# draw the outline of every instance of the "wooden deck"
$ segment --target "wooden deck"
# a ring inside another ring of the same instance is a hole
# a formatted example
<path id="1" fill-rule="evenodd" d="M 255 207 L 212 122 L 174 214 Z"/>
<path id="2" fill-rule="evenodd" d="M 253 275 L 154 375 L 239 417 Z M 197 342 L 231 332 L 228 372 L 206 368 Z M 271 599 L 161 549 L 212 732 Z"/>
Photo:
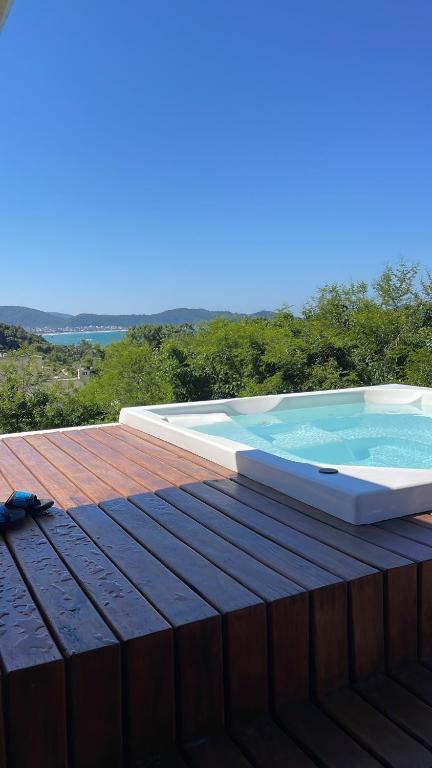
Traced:
<path id="1" fill-rule="evenodd" d="M 55 499 L 55 509 L 0 538 L 0 768 L 104 768 L 170 766 L 177 768 L 379 768 L 430 768 L 432 764 L 432 519 L 427 515 L 370 526 L 352 526 L 186 452 L 122 425 L 0 439 L 0 497 L 5 498 L 13 488 L 25 488 Z"/>

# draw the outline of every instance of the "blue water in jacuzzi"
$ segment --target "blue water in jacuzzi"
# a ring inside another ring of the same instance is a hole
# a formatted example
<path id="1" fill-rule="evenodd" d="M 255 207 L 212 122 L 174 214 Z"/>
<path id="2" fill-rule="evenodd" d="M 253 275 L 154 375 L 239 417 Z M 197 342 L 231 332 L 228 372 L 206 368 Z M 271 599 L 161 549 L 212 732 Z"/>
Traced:
<path id="1" fill-rule="evenodd" d="M 362 403 L 352 403 L 329 406 L 281 408 L 266 412 L 247 415 L 240 415 L 230 412 L 231 421 L 193 427 L 195 431 L 230 439 L 282 457 L 297 461 L 325 464 L 432 469 L 432 405 L 421 409 L 411 405 L 385 406 L 369 405 Z"/>

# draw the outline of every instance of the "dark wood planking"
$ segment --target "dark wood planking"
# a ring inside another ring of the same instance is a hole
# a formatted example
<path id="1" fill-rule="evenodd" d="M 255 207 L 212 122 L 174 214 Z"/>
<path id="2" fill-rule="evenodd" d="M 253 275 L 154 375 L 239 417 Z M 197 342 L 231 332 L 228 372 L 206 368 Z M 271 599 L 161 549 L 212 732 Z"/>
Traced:
<path id="1" fill-rule="evenodd" d="M 416 565 L 406 558 L 359 539 L 343 530 L 338 530 L 282 503 L 283 495 L 256 482 L 247 480 L 247 485 L 243 488 L 244 477 L 238 476 L 241 483 L 220 480 L 216 485 L 235 498 L 243 501 L 247 500 L 248 504 L 279 520 L 309 530 L 322 540 L 323 534 L 329 543 L 334 539 L 336 548 L 343 548 L 351 555 L 355 556 L 356 548 L 360 559 L 366 558 L 369 564 L 384 571 L 384 607 L 385 629 L 387 640 L 387 663 L 392 667 L 416 658 L 418 651 L 418 598 Z M 312 515 L 316 511 L 306 505 L 298 503 Z M 261 493 L 261 489 L 270 494 L 268 498 Z M 317 516 L 324 514 L 317 511 Z"/>
<path id="2" fill-rule="evenodd" d="M 173 632 L 171 627 L 82 530 L 64 511 L 53 509 L 50 514 L 38 518 L 38 523 L 75 578 L 90 597 L 111 628 L 122 642 L 123 700 L 126 715 L 124 719 L 125 743 L 128 765 L 134 766 L 174 747 L 175 739 L 174 714 L 174 661 Z"/>
<path id="3" fill-rule="evenodd" d="M 363 577 L 374 573 L 375 569 L 352 557 L 322 542 L 291 527 L 283 514 L 277 519 L 264 513 L 268 503 L 263 499 L 261 511 L 222 491 L 225 485 L 234 489 L 238 488 L 235 483 L 223 480 L 206 484 L 192 484 L 182 487 L 189 492 L 220 511 L 257 532 L 346 580 Z"/>
<path id="4" fill-rule="evenodd" d="M 61 450 L 55 456 L 55 461 L 64 462 L 59 464 L 60 468 L 64 468 L 63 472 L 70 473 L 71 479 L 79 478 L 81 484 L 83 480 L 81 473 L 82 468 L 89 475 L 91 474 L 111 489 L 111 496 L 104 496 L 104 498 L 115 498 L 118 494 L 127 495 L 134 492 L 138 492 L 146 488 L 143 484 L 133 479 L 106 461 L 100 458 L 70 438 L 68 433 L 50 433 L 45 436 L 41 452 L 50 452 L 53 447 Z M 80 486 L 84 492 L 88 492 L 85 484 Z M 105 495 L 107 491 L 102 491 Z"/>
<path id="5" fill-rule="evenodd" d="M 41 498 L 49 496 L 46 488 L 22 463 L 7 446 L 4 440 L 0 440 L 0 465 L 2 474 L 7 482 L 8 487 L 14 490 L 27 490 L 36 494 Z M 0 488 L 1 495 L 0 498 L 5 498 L 2 493 Z"/>
<path id="6" fill-rule="evenodd" d="M 145 463 L 146 468 L 135 463 L 131 457 L 126 459 L 121 451 L 118 451 L 112 441 L 109 448 L 100 441 L 91 436 L 87 435 L 87 430 L 71 433 L 61 433 L 61 440 L 56 432 L 56 438 L 57 444 L 65 444 L 63 440 L 66 437 L 75 438 L 74 442 L 78 442 L 96 456 L 103 456 L 104 460 L 117 467 L 123 473 L 130 474 L 132 470 L 139 477 L 145 477 L 152 476 L 156 479 L 158 478 L 170 483 L 179 484 L 190 481 L 190 476 L 167 464 L 155 457 L 147 456 Z M 127 468 L 130 460 L 132 463 L 132 468 Z"/>
<path id="7" fill-rule="evenodd" d="M 201 466 L 189 460 L 175 454 L 168 450 L 143 439 L 139 438 L 132 434 L 121 430 L 116 427 L 109 427 L 105 429 L 95 429 L 89 430 L 90 434 L 96 439 L 104 442 L 109 446 L 113 440 L 113 446 L 118 450 L 124 451 L 127 456 L 130 450 L 132 455 L 139 464 L 141 460 L 146 465 L 148 457 L 156 458 L 163 462 L 164 464 L 175 468 L 189 477 L 200 481 L 221 477 L 221 475 L 215 471 Z"/>
<path id="8" fill-rule="evenodd" d="M 339 726 L 311 701 L 289 703 L 276 714 L 279 723 L 311 756 L 317 760 L 319 766 L 330 768 L 380 768 L 381 764 L 348 735 L 344 729 Z"/>
<path id="9" fill-rule="evenodd" d="M 102 503 L 101 507 L 134 538 L 197 592 L 223 616 L 224 654 L 228 694 L 228 705 L 231 719 L 255 717 L 267 709 L 268 703 L 267 636 L 265 605 L 263 601 L 173 535 L 147 515 L 146 511 L 168 505 L 161 499 L 151 494 L 139 496 L 140 508 L 122 499 Z"/>
<path id="10" fill-rule="evenodd" d="M 379 675 L 358 688 L 361 695 L 378 710 L 401 728 L 430 749 L 432 748 L 432 708 L 389 677 L 383 675 Z"/>
<path id="11" fill-rule="evenodd" d="M 311 677 L 311 688 L 317 698 L 321 698 L 328 693 L 349 683 L 349 646 L 347 620 L 348 616 L 348 599 L 346 585 L 342 582 L 325 589 L 317 590 L 311 594 L 311 662 L 312 666 Z"/>
<path id="12" fill-rule="evenodd" d="M 126 457 L 123 453 L 118 451 L 110 437 L 110 445 L 106 445 L 102 442 L 87 434 L 87 430 L 67 433 L 67 437 L 70 442 L 79 444 L 72 453 L 78 459 L 79 455 L 82 459 L 85 455 L 84 451 L 89 452 L 90 456 L 90 464 L 97 473 L 99 462 L 104 467 L 104 471 L 110 474 L 110 467 L 113 468 L 114 474 L 118 472 L 124 476 L 126 482 L 135 483 L 137 492 L 145 490 L 155 491 L 166 485 L 166 481 L 137 463 L 133 460 L 133 456 Z M 122 495 L 130 495 L 129 492 Z"/>
<path id="13" fill-rule="evenodd" d="M 404 519 L 415 524 L 422 525 L 428 528 L 432 523 L 432 517 L 431 513 L 426 513 L 418 515 L 412 516 Z"/>
<path id="14" fill-rule="evenodd" d="M 353 581 L 348 584 L 349 608 L 350 661 L 351 678 L 355 681 L 364 680 L 384 670 L 386 665 L 385 654 L 384 597 L 384 583 L 385 575 L 381 573 Z"/>
<path id="15" fill-rule="evenodd" d="M 161 491 L 160 495 L 197 521 L 264 564 L 311 591 L 312 625 L 313 633 L 311 638 L 314 658 L 316 691 L 323 695 L 330 689 L 333 684 L 343 685 L 348 682 L 348 670 L 347 659 L 340 649 L 347 649 L 347 615 L 348 609 L 346 584 L 333 575 L 260 535 L 229 517 L 217 511 L 212 507 L 181 489 L 172 488 Z M 319 639 L 315 640 L 315 632 L 319 632 Z"/>
<path id="16" fill-rule="evenodd" d="M 291 551 L 283 547 L 240 522 L 226 515 L 208 498 L 207 491 L 211 492 L 210 488 L 203 484 L 191 484 L 180 489 L 170 488 L 159 493 L 165 499 L 167 494 L 176 498 L 176 506 L 183 505 L 182 510 L 201 523 L 246 552 L 306 589 L 314 589 L 339 582 L 340 578 Z"/>
<path id="17" fill-rule="evenodd" d="M 28 518 L 22 525 L 8 532 L 7 541 L 14 558 L 31 589 L 40 610 L 67 662 L 67 688 L 70 719 L 69 744 L 72 765 L 87 768 L 99 764 L 114 768 L 122 763 L 122 733 L 120 649 L 117 641 L 108 627 L 44 536 L 34 520 Z"/>
<path id="18" fill-rule="evenodd" d="M 113 427 L 120 432 L 125 432 L 134 435 L 144 441 L 163 448 L 175 456 L 183 458 L 222 477 L 231 477 L 234 473 L 230 470 L 220 465 L 166 441 L 164 441 L 140 430 L 138 430 L 125 424 L 120 424 Z"/>
<path id="19" fill-rule="evenodd" d="M 200 740 L 187 746 L 184 751 L 189 765 L 192 768 L 252 768 L 252 765 L 229 737 L 224 734 L 214 738 Z"/>
<path id="20" fill-rule="evenodd" d="M 4 501 L 9 497 L 13 489 L 13 488 L 6 480 L 2 473 L 0 471 L 0 498 L 3 502 Z"/>
<path id="21" fill-rule="evenodd" d="M 281 700 L 292 697 L 305 698 L 309 692 L 309 602 L 307 593 L 300 587 L 237 548 L 182 512 L 171 503 L 164 507 L 147 508 L 147 512 L 159 523 L 176 536 L 263 599 L 268 605 L 267 611 L 268 615 L 270 648 L 269 662 L 272 694 L 274 699 Z M 181 500 L 193 498 L 179 491 Z M 139 504 L 139 497 L 134 497 L 133 501 Z"/>
<path id="22" fill-rule="evenodd" d="M 384 574 L 385 614 L 386 638 L 386 662 L 389 669 L 411 661 L 415 661 L 418 657 L 418 612 L 417 589 L 417 569 L 414 565 L 391 569 Z"/>
<path id="23" fill-rule="evenodd" d="M 205 484 L 194 484 L 190 486 L 183 486 L 185 490 L 191 491 L 193 495 L 232 518 L 239 523 L 283 546 L 299 555 L 349 581 L 351 634 L 353 639 L 353 671 L 355 679 L 381 671 L 384 665 L 383 584 L 382 576 L 373 568 L 335 549 L 289 527 L 257 510 L 218 490 L 219 486 L 225 484 L 236 488 L 235 484 L 227 481 Z"/>
<path id="24" fill-rule="evenodd" d="M 424 702 L 432 706 L 432 672 L 421 665 L 416 663 L 411 663 L 397 667 L 392 672 L 392 677 Z"/>
<path id="25" fill-rule="evenodd" d="M 47 489 L 51 497 L 57 501 L 59 505 L 65 507 L 89 503 L 89 497 L 85 494 L 63 474 L 34 448 L 21 437 L 15 437 L 2 440 L 22 463 Z"/>
<path id="26" fill-rule="evenodd" d="M 268 718 L 264 718 L 235 726 L 232 732 L 232 736 L 246 756 L 250 759 L 256 768 L 285 768 L 290 765 L 296 768 L 315 768 L 316 765 L 278 725 Z"/>
<path id="27" fill-rule="evenodd" d="M 74 459 L 52 442 L 44 435 L 31 435 L 24 440 L 57 469 L 68 479 L 78 487 L 85 496 L 93 501 L 98 501 L 116 497 L 118 494 L 112 485 L 108 484 L 86 466 L 85 466 Z"/>
<path id="28" fill-rule="evenodd" d="M 431 515 L 424 515 L 412 516 L 395 520 L 389 520 L 373 527 L 386 531 L 387 536 L 389 531 L 394 535 L 396 531 L 399 536 L 416 543 L 420 543 L 428 548 L 432 548 L 432 524 Z"/>
<path id="29" fill-rule="evenodd" d="M 417 547 L 400 535 L 396 535 L 385 529 L 375 524 L 361 525 L 353 525 L 341 519 L 305 504 L 268 487 L 244 477 L 245 476 L 238 475 L 232 478 L 235 484 L 247 489 L 265 498 L 267 504 L 269 499 L 289 508 L 290 512 L 295 511 L 312 518 L 331 527 L 349 534 L 371 544 L 415 562 L 421 562 L 430 558 L 430 552 L 423 547 Z M 388 567 L 392 567 L 402 564 L 397 562 L 381 563 L 375 565 L 383 570 Z M 222 488 L 225 492 L 232 493 L 231 484 Z M 249 502 L 253 506 L 253 495 L 247 495 Z"/>
<path id="30" fill-rule="evenodd" d="M 361 698 L 359 694 L 349 689 L 345 689 L 332 694 L 323 701 L 323 705 L 326 711 L 351 735 L 363 746 L 386 765 L 392 768 L 430 768 L 432 764 L 432 756 L 431 752 L 389 720 L 368 703 Z"/>
<path id="31" fill-rule="evenodd" d="M 420 656 L 425 659 L 432 659 L 432 560 L 428 559 L 418 564 L 419 578 L 419 622 Z M 387 536 L 398 534 L 398 538 L 403 540 L 417 547 L 421 547 L 432 553 L 432 528 L 422 524 L 415 524 L 416 518 L 407 518 L 403 520 L 399 519 L 385 522 L 381 525 Z"/>
<path id="32" fill-rule="evenodd" d="M 324 514 L 317 511 L 316 517 L 314 508 L 308 507 L 308 514 L 273 498 L 273 492 L 271 498 L 251 488 L 247 488 L 234 481 L 226 480 L 212 481 L 208 485 L 217 488 L 225 494 L 241 503 L 249 506 L 282 523 L 326 544 L 364 563 L 375 569 L 385 570 L 410 564 L 410 560 L 379 546 L 360 539 L 351 533 L 328 524 L 328 518 L 332 516 L 326 515 L 326 523 L 317 518 Z M 260 489 L 267 491 L 267 487 L 259 485 Z"/>
<path id="33" fill-rule="evenodd" d="M 201 598 L 134 540 L 104 512 L 96 506 L 83 506 L 68 511 L 75 520 L 125 575 L 175 628 L 177 690 L 181 737 L 185 742 L 222 729 L 224 716 L 223 703 L 222 637 L 220 615 Z"/>
<path id="34" fill-rule="evenodd" d="M 127 458 L 133 461 L 151 473 L 173 484 L 179 484 L 190 481 L 194 476 L 180 468 L 181 460 L 176 461 L 174 465 L 166 461 L 165 457 L 160 457 L 151 452 L 145 452 L 142 450 L 138 450 L 130 444 L 126 446 L 123 441 L 117 438 L 115 432 L 109 435 L 98 429 L 91 429 L 85 434 L 100 445 L 104 445 L 117 454 L 124 457 L 126 448 Z M 201 476 L 198 479 L 206 478 L 210 474 L 199 468 L 198 474 Z M 84 436 L 84 431 L 79 433 Z"/>
<path id="35" fill-rule="evenodd" d="M 0 657 L 3 671 L 5 724 L 7 736 L 8 768 L 61 768 L 67 764 L 65 671 L 63 660 L 48 631 L 9 552 L 4 540 L 0 535 L 0 600 L 1 606 Z"/>

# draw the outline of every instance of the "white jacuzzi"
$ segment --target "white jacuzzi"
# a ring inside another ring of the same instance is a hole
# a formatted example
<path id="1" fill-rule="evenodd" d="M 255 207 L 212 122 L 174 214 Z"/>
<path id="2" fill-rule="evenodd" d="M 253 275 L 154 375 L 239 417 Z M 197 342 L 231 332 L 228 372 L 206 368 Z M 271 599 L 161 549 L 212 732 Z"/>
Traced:
<path id="1" fill-rule="evenodd" d="M 432 510 L 432 389 L 392 384 L 380 386 L 295 394 L 291 394 L 127 408 L 121 410 L 120 421 L 192 452 L 354 524 L 371 523 L 390 518 Z"/>

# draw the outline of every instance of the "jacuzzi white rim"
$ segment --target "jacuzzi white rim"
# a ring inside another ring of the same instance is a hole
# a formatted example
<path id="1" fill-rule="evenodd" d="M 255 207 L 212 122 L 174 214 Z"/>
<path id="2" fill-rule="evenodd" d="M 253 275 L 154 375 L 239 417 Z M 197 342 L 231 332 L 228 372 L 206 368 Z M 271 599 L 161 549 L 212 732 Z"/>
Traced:
<path id="1" fill-rule="evenodd" d="M 228 439 L 195 431 L 166 420 L 173 416 L 217 412 L 221 407 L 230 408 L 239 405 L 242 413 L 245 407 L 252 407 L 252 412 L 260 409 L 265 402 L 269 410 L 283 400 L 307 398 L 311 400 L 324 395 L 337 396 L 372 391 L 376 397 L 381 389 L 385 397 L 389 397 L 389 390 L 398 390 L 398 397 L 411 397 L 418 391 L 419 396 L 432 395 L 432 388 L 395 384 L 277 395 L 133 407 L 121 409 L 119 421 L 141 431 L 196 454 L 286 494 L 291 497 L 354 524 L 365 524 L 432 510 L 432 469 L 390 468 L 325 464 L 338 470 L 337 474 L 321 474 L 318 470 L 321 464 L 295 462 Z"/>

